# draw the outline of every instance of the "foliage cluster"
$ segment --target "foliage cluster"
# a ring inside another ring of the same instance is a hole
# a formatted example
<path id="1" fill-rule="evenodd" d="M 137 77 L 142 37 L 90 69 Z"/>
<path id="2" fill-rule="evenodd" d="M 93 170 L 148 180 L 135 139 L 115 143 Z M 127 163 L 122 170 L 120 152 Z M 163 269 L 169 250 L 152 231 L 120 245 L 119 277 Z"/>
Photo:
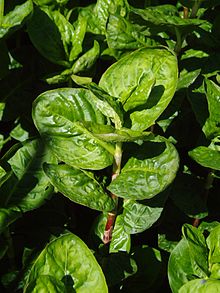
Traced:
<path id="1" fill-rule="evenodd" d="M 220 218 L 219 214 L 220 126 L 220 0 L 185 0 L 171 1 L 149 0 L 142 1 L 122 0 L 73 1 L 68 0 L 0 0 L 0 208 L 0 254 L 0 292 L 61 292 L 166 292 L 220 292 Z"/>

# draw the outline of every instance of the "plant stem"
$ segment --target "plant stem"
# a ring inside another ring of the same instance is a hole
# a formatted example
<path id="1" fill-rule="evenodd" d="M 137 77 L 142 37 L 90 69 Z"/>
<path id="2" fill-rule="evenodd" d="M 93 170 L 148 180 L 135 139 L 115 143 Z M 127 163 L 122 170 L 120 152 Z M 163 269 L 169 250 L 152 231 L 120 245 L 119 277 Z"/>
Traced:
<path id="1" fill-rule="evenodd" d="M 0 0 L 0 26 L 1 26 L 3 22 L 4 12 L 4 0 Z"/>
<path id="2" fill-rule="evenodd" d="M 209 191 L 212 187 L 213 181 L 214 181 L 214 177 L 213 174 L 214 176 L 213 170 L 210 170 L 210 171 L 207 176 L 205 184 L 205 190 L 203 195 L 201 196 L 205 199 L 206 203 L 208 198 L 209 192 Z M 195 227 L 198 227 L 200 223 L 200 219 L 196 218 L 194 220 L 193 218 L 193 223 L 191 224 Z"/>
<path id="3" fill-rule="evenodd" d="M 193 6 L 191 11 L 190 18 L 195 18 L 199 8 L 200 8 L 201 2 L 201 0 L 197 0 Z"/>
<path id="4" fill-rule="evenodd" d="M 113 229 L 117 214 L 117 210 L 118 200 L 117 196 L 115 194 L 111 193 L 111 197 L 115 200 L 115 209 L 108 213 L 107 220 L 103 237 L 103 243 L 106 244 L 110 242 L 112 238 L 112 233 Z M 114 158 L 113 170 L 112 177 L 112 181 L 115 180 L 120 173 L 121 169 L 122 149 L 122 144 L 120 143 L 116 143 Z"/>
<path id="5" fill-rule="evenodd" d="M 176 37 L 177 41 L 176 39 L 176 44 L 174 50 L 177 56 L 178 54 L 179 56 L 180 51 L 181 51 L 183 39 L 179 30 L 176 26 L 175 28 Z"/>

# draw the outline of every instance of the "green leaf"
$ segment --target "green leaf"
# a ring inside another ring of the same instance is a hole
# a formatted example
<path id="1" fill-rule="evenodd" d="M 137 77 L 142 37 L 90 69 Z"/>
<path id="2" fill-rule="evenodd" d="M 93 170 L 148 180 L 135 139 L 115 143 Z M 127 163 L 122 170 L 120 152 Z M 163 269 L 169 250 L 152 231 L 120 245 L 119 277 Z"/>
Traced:
<path id="1" fill-rule="evenodd" d="M 166 192 L 165 192 L 158 195 L 153 198 L 140 203 L 133 200 L 125 200 L 124 203 L 123 207 L 124 207 L 122 215 L 124 224 L 124 228 L 127 233 L 132 234 L 140 233 L 147 229 L 148 229 L 157 221 L 160 216 L 162 212 L 165 201 L 167 197 L 167 196 Z"/>
<path id="2" fill-rule="evenodd" d="M 129 8 L 128 4 L 126 0 L 111 0 L 113 1 L 105 0 L 98 0 L 94 8 L 94 12 L 97 18 L 100 30 L 103 32 L 101 33 L 105 33 L 107 20 L 110 14 L 114 14 L 117 12 L 122 16 L 124 17 L 126 15 Z"/>
<path id="3" fill-rule="evenodd" d="M 206 96 L 208 103 L 209 116 L 203 128 L 203 130 L 205 134 L 208 138 L 212 138 L 216 136 L 220 135 L 220 120 L 219 116 L 220 108 L 220 97 L 219 99 L 220 91 L 220 87 L 212 81 L 207 79 L 205 80 L 206 90 Z"/>
<path id="4" fill-rule="evenodd" d="M 201 278 L 205 278 L 209 275 L 208 268 L 208 250 L 206 245 L 205 238 L 204 236 L 200 230 L 188 224 L 184 224 L 182 230 L 184 236 L 188 243 L 189 251 L 189 255 L 193 267 L 195 275 Z"/>
<path id="5" fill-rule="evenodd" d="M 17 30 L 23 23 L 33 10 L 33 4 L 31 0 L 27 0 L 27 1 L 20 5 L 15 6 L 15 8 L 3 17 L 3 19 L 2 23 L 0 27 L 0 38 L 1 38 L 13 31 Z"/>
<path id="6" fill-rule="evenodd" d="M 166 5 L 160 5 L 149 7 L 144 8 L 146 9 L 140 9 L 132 8 L 132 12 L 140 16 L 147 22 L 153 25 L 157 26 L 161 28 L 161 30 L 166 30 L 171 33 L 175 33 L 175 28 L 176 28 L 183 34 L 190 33 L 197 27 L 206 22 L 203 20 L 198 19 L 182 18 L 178 15 L 178 11 L 176 7 L 173 5 L 168 5 L 170 4 Z"/>
<path id="7" fill-rule="evenodd" d="M 90 169 L 102 169 L 112 164 L 113 160 L 114 147 L 109 143 L 102 141 L 97 138 L 84 127 L 83 122 L 91 122 L 99 124 L 105 124 L 105 118 L 98 109 L 93 99 L 93 95 L 90 91 L 83 89 L 64 88 L 46 92 L 40 95 L 35 101 L 33 107 L 33 119 L 39 131 L 45 138 L 53 151 L 60 160 L 75 167 Z"/>
<path id="8" fill-rule="evenodd" d="M 33 284 L 32 281 L 38 283 L 38 278 L 46 275 L 47 280 L 49 276 L 50 286 L 55 285 L 59 288 L 61 288 L 61 282 L 63 282 L 69 278 L 72 284 L 71 288 L 73 292 L 92 292 L 90 291 L 107 293 L 108 291 L 104 276 L 101 269 L 92 253 L 82 240 L 72 233 L 68 233 L 57 238 L 48 244 L 35 261 L 30 271 L 27 283 L 29 284 Z M 27 285 L 34 291 L 33 285 Z M 24 292 L 32 292 L 25 289 Z M 54 292 L 62 292 L 60 291 L 51 291 Z"/>
<path id="9" fill-rule="evenodd" d="M 179 293 L 211 293 L 218 292 L 220 289 L 220 282 L 219 280 L 209 279 L 195 279 L 197 280 L 192 280 L 190 281 L 180 288 Z"/>
<path id="10" fill-rule="evenodd" d="M 172 251 L 169 258 L 168 267 L 168 274 L 169 284 L 173 293 L 176 293 L 180 291 L 178 291 L 182 286 L 193 278 L 195 278 L 194 275 L 195 274 L 194 270 L 193 265 L 189 256 L 189 249 L 188 242 L 185 238 L 180 241 Z"/>
<path id="11" fill-rule="evenodd" d="M 133 156 L 131 157 L 122 169 L 120 175 L 116 179 L 112 181 L 108 188 L 112 193 L 124 198 L 129 199 L 148 199 L 153 197 L 157 194 L 161 192 L 172 182 L 175 177 L 178 167 L 179 163 L 178 154 L 174 146 L 170 143 L 166 141 L 165 143 L 157 142 L 150 142 L 143 145 L 139 150 L 139 155 Z M 156 149 L 158 150 L 159 154 L 149 157 L 151 152 Z"/>
<path id="12" fill-rule="evenodd" d="M 176 89 L 178 79 L 177 74 L 177 61 L 175 56 L 169 51 L 164 48 L 158 48 L 143 48 L 125 56 L 108 68 L 106 72 L 102 76 L 99 85 L 109 94 L 119 99 L 123 105 L 124 109 L 127 111 L 129 110 L 133 130 L 143 130 L 151 126 L 165 109 L 171 100 Z"/>
<path id="13" fill-rule="evenodd" d="M 210 168 L 216 170 L 220 170 L 220 151 L 214 150 L 204 146 L 200 146 L 196 148 L 189 152 L 189 156 L 194 159 L 197 163 L 205 167 Z"/>
<path id="14" fill-rule="evenodd" d="M 92 173 L 87 172 L 76 169 L 67 165 L 44 164 L 44 170 L 47 175 L 50 179 L 52 184 L 57 188 L 57 190 L 63 194 L 71 200 L 75 202 L 89 207 L 96 210 L 105 211 L 111 211 L 115 206 L 114 202 L 111 197 L 106 194 L 102 186 L 95 179 Z"/>
<path id="15" fill-rule="evenodd" d="M 122 111 L 121 106 L 115 99 L 115 98 L 109 95 L 93 82 L 86 87 L 95 95 L 94 99 L 98 108 L 106 117 L 111 118 L 113 123 L 114 123 L 116 128 L 121 128 L 123 121 L 123 115 Z"/>
<path id="16" fill-rule="evenodd" d="M 29 134 L 26 130 L 22 128 L 21 124 L 19 124 L 10 132 L 10 136 L 15 139 L 22 142 L 23 141 L 27 140 L 29 138 Z"/>
<path id="17" fill-rule="evenodd" d="M 24 292 L 27 293 L 36 293 L 40 292 L 45 293 L 49 292 L 52 293 L 61 293 L 66 292 L 64 283 L 61 281 L 57 279 L 52 276 L 48 275 L 40 275 L 38 278 L 30 282 Z M 76 291 L 71 291 L 74 292 Z"/>
<path id="18" fill-rule="evenodd" d="M 123 216 L 122 215 L 118 215 L 116 219 L 116 220 L 112 235 L 112 239 L 110 243 L 109 253 L 116 253 L 120 251 L 123 251 L 129 253 L 131 245 L 131 239 L 129 233 L 126 232 L 124 228 Z"/>
<path id="19" fill-rule="evenodd" d="M 209 249 L 209 265 L 211 269 L 214 263 L 220 263 L 220 253 L 219 249 L 220 241 L 220 225 L 219 225 L 213 229 L 209 235 L 206 241 Z"/>
<path id="20" fill-rule="evenodd" d="M 95 39 L 93 47 L 77 59 L 75 63 L 73 64 L 71 70 L 73 75 L 74 74 L 75 74 L 82 71 L 85 71 L 91 68 L 94 64 L 98 58 L 100 53 L 100 48 L 99 44 Z"/>
<path id="21" fill-rule="evenodd" d="M 50 183 L 49 180 L 42 170 L 42 165 L 45 161 L 53 163 L 57 161 L 46 146 L 39 140 L 35 140 L 24 143 L 26 144 L 18 150 L 13 157 L 8 160 L 13 172 L 9 174 L 4 182 L 2 177 L 3 183 L 0 189 L 2 196 L 0 202 L 1 206 L 0 213 L 1 217 L 0 228 L 1 229 L 8 225 L 23 213 L 35 209 L 44 204 L 46 199 L 50 197 L 53 191 L 53 188 Z"/>
<path id="22" fill-rule="evenodd" d="M 183 89 L 184 88 L 188 88 L 196 79 L 199 75 L 201 71 L 202 70 L 198 69 L 193 71 L 188 71 L 185 69 L 183 69 L 180 73 L 179 79 L 178 81 L 177 90 Z"/>
<path id="23" fill-rule="evenodd" d="M 106 37 L 107 39 L 108 47 L 113 49 L 120 50 L 128 50 L 137 49 L 144 46 L 153 46 L 158 44 L 149 36 L 147 36 L 136 28 L 132 23 L 127 20 L 119 15 L 110 15 L 108 20 L 107 27 Z"/>
<path id="24" fill-rule="evenodd" d="M 70 41 L 72 41 L 72 37 L 71 33 L 73 29 L 69 22 L 57 11 L 53 12 L 48 9 L 44 8 L 44 10 L 37 7 L 35 7 L 34 12 L 32 16 L 27 25 L 28 34 L 32 43 L 42 55 L 50 61 L 56 64 L 62 65 L 69 68 L 68 56 L 66 52 Z M 57 27 L 57 21 L 61 25 Z"/>
<path id="25" fill-rule="evenodd" d="M 72 37 L 72 47 L 70 51 L 69 57 L 69 61 L 71 62 L 75 60 L 82 51 L 83 50 L 82 45 L 85 36 L 87 24 L 86 18 L 79 15 L 77 22 L 74 24 L 75 28 Z"/>

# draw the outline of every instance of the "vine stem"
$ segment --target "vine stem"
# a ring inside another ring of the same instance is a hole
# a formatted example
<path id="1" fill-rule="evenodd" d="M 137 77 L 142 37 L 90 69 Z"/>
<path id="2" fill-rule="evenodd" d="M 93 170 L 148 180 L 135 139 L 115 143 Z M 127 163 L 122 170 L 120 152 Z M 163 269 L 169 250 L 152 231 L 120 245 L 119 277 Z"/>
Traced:
<path id="1" fill-rule="evenodd" d="M 0 26 L 1 26 L 3 22 L 4 12 L 4 0 L 0 0 Z"/>
<path id="2" fill-rule="evenodd" d="M 208 174 L 206 179 L 205 186 L 205 190 L 203 196 L 203 197 L 207 203 L 207 201 L 209 193 L 209 191 L 212 187 L 214 179 L 214 174 L 212 169 Z M 194 218 L 193 221 L 192 225 L 195 227 L 198 227 L 200 223 L 200 219 L 196 218 Z"/>
<path id="3" fill-rule="evenodd" d="M 115 205 L 115 209 L 108 213 L 107 217 L 107 221 L 105 227 L 105 229 L 103 237 L 103 242 L 104 244 L 108 244 L 111 241 L 112 237 L 112 233 L 114 226 L 117 214 L 118 199 L 116 195 L 112 193 L 111 194 L 112 199 L 114 199 L 116 203 Z M 112 177 L 112 181 L 115 180 L 120 173 L 121 169 L 122 149 L 122 143 L 116 143 L 114 158 L 113 170 Z"/>

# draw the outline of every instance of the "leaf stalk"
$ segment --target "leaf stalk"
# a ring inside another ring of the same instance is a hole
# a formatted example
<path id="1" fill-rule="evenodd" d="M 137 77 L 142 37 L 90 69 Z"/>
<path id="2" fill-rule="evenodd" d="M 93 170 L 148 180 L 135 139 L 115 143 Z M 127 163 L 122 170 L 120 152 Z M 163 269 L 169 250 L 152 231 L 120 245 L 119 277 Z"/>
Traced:
<path id="1" fill-rule="evenodd" d="M 108 244 L 111 241 L 112 237 L 112 233 L 117 215 L 118 199 L 116 195 L 112 193 L 111 192 L 111 196 L 115 201 L 115 209 L 112 211 L 108 213 L 107 220 L 103 237 L 103 242 L 104 244 Z M 115 180 L 120 173 L 121 169 L 122 151 L 122 143 L 120 142 L 118 143 L 116 143 L 114 159 L 113 170 L 112 177 L 112 181 Z"/>

